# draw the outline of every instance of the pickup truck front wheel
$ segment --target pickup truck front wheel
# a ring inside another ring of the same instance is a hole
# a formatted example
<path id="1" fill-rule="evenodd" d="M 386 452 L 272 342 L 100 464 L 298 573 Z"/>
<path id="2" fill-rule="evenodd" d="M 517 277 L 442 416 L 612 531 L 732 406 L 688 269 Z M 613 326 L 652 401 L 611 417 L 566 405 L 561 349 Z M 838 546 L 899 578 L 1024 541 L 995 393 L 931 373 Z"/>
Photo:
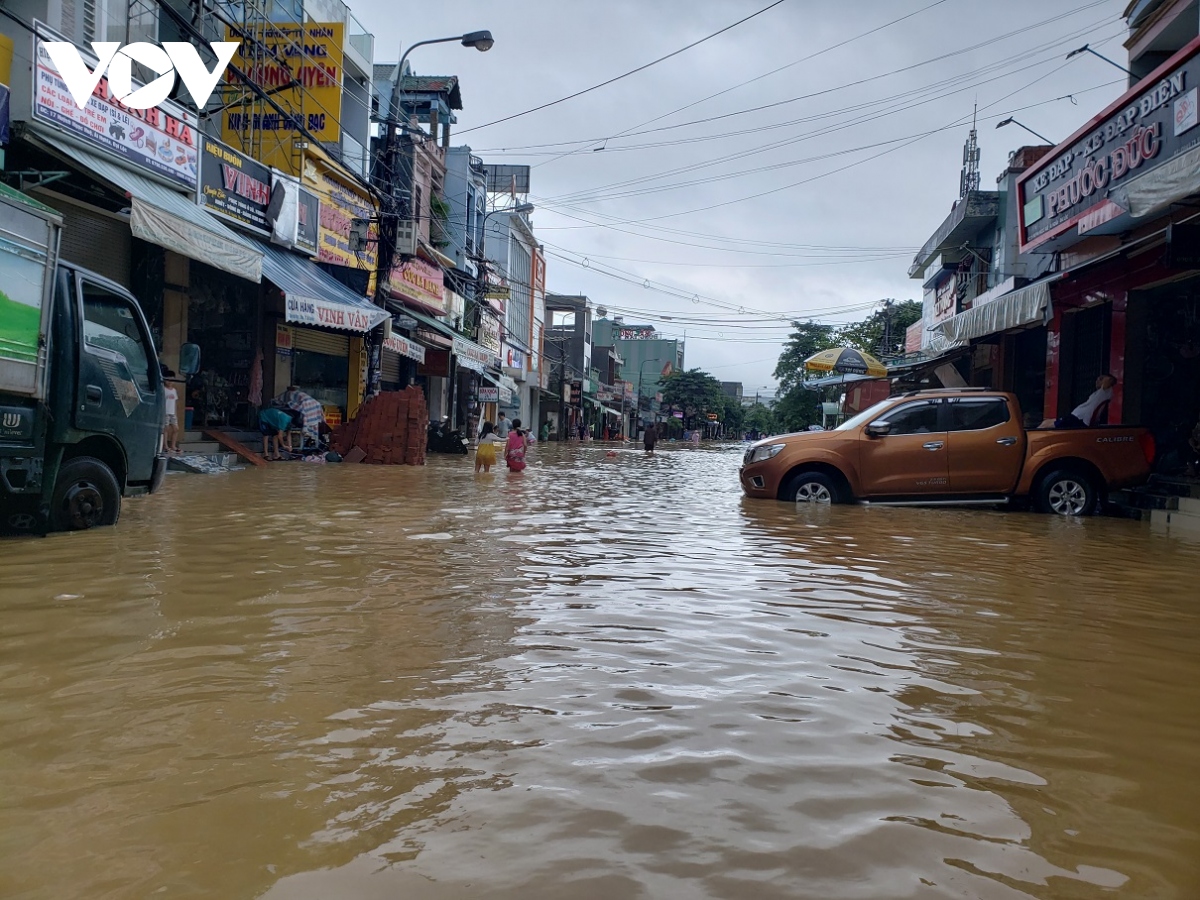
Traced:
<path id="1" fill-rule="evenodd" d="M 114 474 L 105 463 L 92 457 L 80 456 L 62 463 L 55 486 L 51 510 L 51 522 L 55 530 L 82 530 L 96 526 L 116 524 L 119 516 L 121 503 L 121 489 Z"/>
<path id="2" fill-rule="evenodd" d="M 840 489 L 833 479 L 820 472 L 801 472 L 791 478 L 786 485 L 783 492 L 783 499 L 790 502 L 834 504 L 843 502 Z"/>
<path id="3" fill-rule="evenodd" d="M 1078 472 L 1067 469 L 1052 471 L 1040 480 L 1035 495 L 1035 505 L 1040 512 L 1074 517 L 1091 515 L 1095 511 L 1097 500 L 1096 489 L 1088 477 Z"/>

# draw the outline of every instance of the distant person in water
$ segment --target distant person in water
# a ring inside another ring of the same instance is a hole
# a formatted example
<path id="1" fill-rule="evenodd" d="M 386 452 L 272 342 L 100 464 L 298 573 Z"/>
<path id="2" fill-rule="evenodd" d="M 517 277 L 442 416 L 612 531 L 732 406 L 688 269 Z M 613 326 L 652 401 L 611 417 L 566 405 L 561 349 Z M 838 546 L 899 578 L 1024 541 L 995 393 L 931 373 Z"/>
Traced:
<path id="1" fill-rule="evenodd" d="M 527 442 L 519 419 L 514 419 L 505 444 L 505 461 L 510 471 L 517 472 L 523 471 L 526 466 L 525 457 Z"/>
<path id="2" fill-rule="evenodd" d="M 644 443 L 644 449 L 646 453 L 652 453 L 654 452 L 658 437 L 656 426 L 652 422 L 645 427 L 643 439 Z"/>

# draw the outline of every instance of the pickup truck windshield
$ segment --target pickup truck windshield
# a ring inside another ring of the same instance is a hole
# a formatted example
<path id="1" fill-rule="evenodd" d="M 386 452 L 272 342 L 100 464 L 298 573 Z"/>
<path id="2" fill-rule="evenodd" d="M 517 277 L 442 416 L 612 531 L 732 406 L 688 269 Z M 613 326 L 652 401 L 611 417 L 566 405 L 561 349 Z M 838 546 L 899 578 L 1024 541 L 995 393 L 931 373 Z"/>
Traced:
<path id="1" fill-rule="evenodd" d="M 848 419 L 834 429 L 837 431 L 846 431 L 853 430 L 875 419 L 888 407 L 894 402 L 894 398 L 890 398 L 879 402 L 849 419 Z"/>

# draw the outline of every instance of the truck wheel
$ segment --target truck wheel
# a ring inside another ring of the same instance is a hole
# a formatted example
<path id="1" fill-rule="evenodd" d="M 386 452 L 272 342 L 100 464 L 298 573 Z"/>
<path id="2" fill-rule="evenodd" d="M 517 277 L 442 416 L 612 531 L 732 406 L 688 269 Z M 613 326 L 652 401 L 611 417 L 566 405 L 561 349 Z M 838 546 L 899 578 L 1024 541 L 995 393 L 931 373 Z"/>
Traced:
<path id="1" fill-rule="evenodd" d="M 784 490 L 784 499 L 791 502 L 834 504 L 843 502 L 838 486 L 830 477 L 818 472 L 801 472 L 790 479 Z"/>
<path id="2" fill-rule="evenodd" d="M 1096 490 L 1089 478 L 1081 473 L 1068 469 L 1052 471 L 1040 480 L 1035 497 L 1035 505 L 1040 512 L 1068 516 L 1086 516 L 1094 513 L 1097 500 Z"/>
<path id="3" fill-rule="evenodd" d="M 83 530 L 94 526 L 115 524 L 119 517 L 121 502 L 121 490 L 116 478 L 110 468 L 100 460 L 90 457 L 76 457 L 63 463 L 55 486 L 51 510 L 52 527 L 56 530 Z"/>

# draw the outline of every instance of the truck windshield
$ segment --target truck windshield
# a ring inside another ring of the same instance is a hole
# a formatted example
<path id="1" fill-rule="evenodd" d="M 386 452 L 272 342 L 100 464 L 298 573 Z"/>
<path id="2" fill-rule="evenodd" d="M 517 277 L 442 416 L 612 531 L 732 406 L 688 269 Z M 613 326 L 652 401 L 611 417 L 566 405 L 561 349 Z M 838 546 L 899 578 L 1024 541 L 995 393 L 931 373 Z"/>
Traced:
<path id="1" fill-rule="evenodd" d="M 84 341 L 88 347 L 111 351 L 122 358 L 130 376 L 143 395 L 154 393 L 154 384 L 150 370 L 150 360 L 134 309 L 128 299 L 85 280 L 82 284 L 84 319 Z"/>
<path id="2" fill-rule="evenodd" d="M 875 419 L 887 408 L 893 404 L 895 398 L 890 398 L 879 402 L 842 423 L 833 430 L 840 431 L 846 431 L 853 430 Z"/>

